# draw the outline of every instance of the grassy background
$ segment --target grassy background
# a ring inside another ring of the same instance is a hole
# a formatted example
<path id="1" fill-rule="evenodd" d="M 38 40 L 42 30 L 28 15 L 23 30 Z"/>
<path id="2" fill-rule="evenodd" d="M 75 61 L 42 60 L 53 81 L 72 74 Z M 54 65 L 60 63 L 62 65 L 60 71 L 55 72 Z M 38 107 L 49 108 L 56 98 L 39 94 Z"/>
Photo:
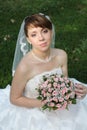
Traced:
<path id="1" fill-rule="evenodd" d="M 12 72 L 11 72 L 16 42 L 17 37 L 21 23 L 24 18 L 25 17 L 32 14 L 41 12 L 50 16 L 55 26 L 56 32 L 56 48 L 60 48 L 65 50 L 66 52 L 67 50 L 69 60 L 68 64 L 69 70 L 69 75 L 70 77 L 74 77 L 79 80 L 83 82 L 87 83 L 87 0 L 60 0 L 33 0 L 4 0 L 0 0 L 0 86 L 1 88 L 5 88 L 8 83 L 10 84 L 12 79 Z"/>

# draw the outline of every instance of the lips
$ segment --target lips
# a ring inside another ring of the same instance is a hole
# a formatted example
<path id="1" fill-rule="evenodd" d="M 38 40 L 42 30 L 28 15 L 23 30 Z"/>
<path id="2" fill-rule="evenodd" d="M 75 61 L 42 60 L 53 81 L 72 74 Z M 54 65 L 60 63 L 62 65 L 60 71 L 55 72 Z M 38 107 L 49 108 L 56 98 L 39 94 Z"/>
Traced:
<path id="1" fill-rule="evenodd" d="M 47 45 L 46 41 L 45 43 L 41 43 L 40 46 L 43 47 L 47 46 Z"/>

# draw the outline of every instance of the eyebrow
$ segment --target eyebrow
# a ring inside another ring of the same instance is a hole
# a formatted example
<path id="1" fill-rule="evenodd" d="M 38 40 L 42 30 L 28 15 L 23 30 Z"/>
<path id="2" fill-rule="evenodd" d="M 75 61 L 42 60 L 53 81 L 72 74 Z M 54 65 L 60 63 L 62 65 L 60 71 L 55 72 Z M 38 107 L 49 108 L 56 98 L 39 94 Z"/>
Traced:
<path id="1" fill-rule="evenodd" d="M 29 33 L 37 33 L 37 31 L 32 31 Z M 44 29 L 48 29 L 46 28 L 42 28 L 41 31 L 43 31 Z"/>
<path id="2" fill-rule="evenodd" d="M 36 33 L 36 31 L 32 31 L 34 32 L 30 32 L 32 33 Z"/>

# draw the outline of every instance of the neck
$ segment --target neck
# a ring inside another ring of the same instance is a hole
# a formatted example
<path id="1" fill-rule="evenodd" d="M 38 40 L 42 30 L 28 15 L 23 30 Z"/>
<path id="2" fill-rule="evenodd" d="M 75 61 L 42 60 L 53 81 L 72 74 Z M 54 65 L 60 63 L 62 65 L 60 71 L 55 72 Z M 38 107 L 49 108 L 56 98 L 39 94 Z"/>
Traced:
<path id="1" fill-rule="evenodd" d="M 37 52 L 36 50 L 32 50 L 32 54 L 35 59 L 40 62 L 45 62 L 45 63 L 50 61 L 52 57 L 51 54 L 51 50 L 49 49 L 48 51 L 42 52 Z"/>

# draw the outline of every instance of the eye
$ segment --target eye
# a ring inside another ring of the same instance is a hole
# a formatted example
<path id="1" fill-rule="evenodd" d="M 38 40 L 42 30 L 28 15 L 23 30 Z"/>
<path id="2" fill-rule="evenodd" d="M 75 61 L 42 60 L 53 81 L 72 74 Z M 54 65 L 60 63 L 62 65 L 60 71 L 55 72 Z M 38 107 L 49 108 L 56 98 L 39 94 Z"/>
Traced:
<path id="1" fill-rule="evenodd" d="M 35 34 L 31 34 L 31 37 L 35 37 L 37 35 Z"/>
<path id="2" fill-rule="evenodd" d="M 48 32 L 48 29 L 44 29 L 43 32 L 46 33 Z"/>

